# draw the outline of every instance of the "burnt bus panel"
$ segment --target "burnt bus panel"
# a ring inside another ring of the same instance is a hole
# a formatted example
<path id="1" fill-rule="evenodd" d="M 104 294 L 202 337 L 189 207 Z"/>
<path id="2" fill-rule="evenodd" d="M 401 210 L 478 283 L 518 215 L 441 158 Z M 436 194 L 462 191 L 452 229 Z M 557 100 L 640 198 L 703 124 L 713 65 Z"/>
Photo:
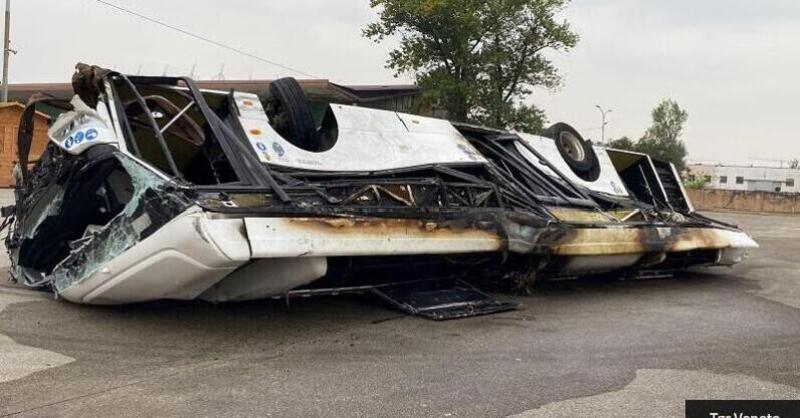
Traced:
<path id="1" fill-rule="evenodd" d="M 441 320 L 513 309 L 515 305 L 495 301 L 462 280 L 479 280 L 507 287 L 533 283 L 537 278 L 574 276 L 601 272 L 737 264 L 756 243 L 740 229 L 694 214 L 673 166 L 641 154 L 593 147 L 608 176 L 598 183 L 572 180 L 545 138 L 522 142 L 521 135 L 415 116 L 336 105 L 327 115 L 338 118 L 339 138 L 330 150 L 321 153 L 299 152 L 274 133 L 257 97 L 245 93 L 200 91 L 188 77 L 129 77 L 96 67 L 79 66 L 76 83 L 81 97 L 63 105 L 66 111 L 44 154 L 30 171 L 27 166 L 30 131 L 21 128 L 17 206 L 3 211 L 10 231 L 7 243 L 14 277 L 30 287 L 49 289 L 71 302 L 94 304 L 120 304 L 164 299 L 249 300 L 254 298 L 372 291 L 403 310 Z M 87 136 L 83 117 L 107 128 Z M 428 280 L 428 284 L 408 286 L 409 278 Z M 33 101 L 23 114 L 27 122 L 37 102 Z"/>
<path id="2" fill-rule="evenodd" d="M 609 149 L 607 151 L 617 171 L 628 189 L 634 196 L 636 200 L 646 203 L 650 205 L 669 209 L 668 197 L 664 191 L 662 184 L 652 160 L 649 156 L 640 153 Z"/>
<path id="3" fill-rule="evenodd" d="M 667 202 L 678 212 L 687 213 L 693 211 L 686 195 L 680 178 L 677 173 L 673 164 L 666 162 L 654 159 L 653 164 L 656 170 L 657 175 L 660 180 L 666 195 Z"/>

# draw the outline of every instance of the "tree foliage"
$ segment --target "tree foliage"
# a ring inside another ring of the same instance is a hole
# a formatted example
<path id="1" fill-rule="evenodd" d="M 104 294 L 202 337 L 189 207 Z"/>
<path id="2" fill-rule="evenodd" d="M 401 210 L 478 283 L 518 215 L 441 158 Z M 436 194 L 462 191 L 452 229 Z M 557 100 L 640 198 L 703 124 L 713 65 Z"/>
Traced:
<path id="1" fill-rule="evenodd" d="M 453 120 L 475 122 L 491 126 L 533 131 L 540 129 L 545 120 L 543 112 L 534 106 L 523 103 L 535 87 L 556 88 L 561 80 L 554 65 L 544 54 L 548 51 L 568 51 L 579 40 L 567 22 L 558 19 L 557 14 L 564 9 L 569 0 L 370 0 L 371 7 L 379 10 L 379 19 L 364 29 L 364 36 L 380 42 L 391 36 L 399 37 L 399 46 L 391 52 L 386 66 L 399 74 L 413 74 L 423 91 L 423 102 L 430 106 L 443 108 Z"/>
<path id="2" fill-rule="evenodd" d="M 675 100 L 664 99 L 652 112 L 652 123 L 642 138 L 635 142 L 626 137 L 610 141 L 609 147 L 634 151 L 645 153 L 662 160 L 672 162 L 681 173 L 686 167 L 685 159 L 688 154 L 685 145 L 681 139 L 685 123 L 688 119 L 688 113 L 680 107 Z"/>
<path id="3" fill-rule="evenodd" d="M 693 190 L 699 190 L 704 188 L 710 183 L 703 177 L 696 177 L 696 178 L 688 180 L 683 181 L 685 188 Z"/>
<path id="4" fill-rule="evenodd" d="M 625 150 L 636 150 L 636 143 L 628 138 L 626 135 L 622 137 L 617 139 L 610 140 L 608 143 L 608 147 L 611 148 Z"/>
<path id="5" fill-rule="evenodd" d="M 652 111 L 652 124 L 638 143 L 638 150 L 660 159 L 673 162 L 681 173 L 685 167 L 686 148 L 681 138 L 684 126 L 688 119 L 688 112 L 680 108 L 677 102 L 673 100 L 664 100 Z"/>

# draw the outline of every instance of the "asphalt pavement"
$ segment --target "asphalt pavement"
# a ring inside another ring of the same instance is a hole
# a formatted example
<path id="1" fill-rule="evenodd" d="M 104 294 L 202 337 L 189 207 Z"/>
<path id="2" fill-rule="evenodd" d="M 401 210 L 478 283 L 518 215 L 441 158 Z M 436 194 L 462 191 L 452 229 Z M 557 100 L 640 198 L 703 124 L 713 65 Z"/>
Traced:
<path id="1" fill-rule="evenodd" d="M 712 214 L 745 227 L 762 245 L 743 266 L 686 273 L 670 279 L 615 282 L 577 281 L 541 285 L 531 297 L 498 296 L 524 304 L 520 311 L 442 323 L 402 315 L 366 297 L 311 298 L 292 302 L 272 301 L 217 306 L 199 302 L 168 302 L 109 308 L 78 306 L 2 281 L 0 285 L 0 416 L 380 416 L 483 417 L 518 415 L 525 417 L 595 416 L 682 416 L 685 399 L 724 398 L 795 399 L 800 397 L 800 238 L 800 217 Z"/>

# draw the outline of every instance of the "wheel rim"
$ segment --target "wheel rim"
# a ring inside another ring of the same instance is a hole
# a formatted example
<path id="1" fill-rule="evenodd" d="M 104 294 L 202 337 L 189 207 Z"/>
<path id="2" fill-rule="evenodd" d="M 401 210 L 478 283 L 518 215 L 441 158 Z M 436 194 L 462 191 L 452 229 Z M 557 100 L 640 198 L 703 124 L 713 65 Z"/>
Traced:
<path id="1" fill-rule="evenodd" d="M 560 145 L 565 152 L 573 161 L 582 162 L 586 160 L 586 154 L 583 146 L 579 138 L 569 132 L 562 132 L 559 137 L 559 141 Z"/>

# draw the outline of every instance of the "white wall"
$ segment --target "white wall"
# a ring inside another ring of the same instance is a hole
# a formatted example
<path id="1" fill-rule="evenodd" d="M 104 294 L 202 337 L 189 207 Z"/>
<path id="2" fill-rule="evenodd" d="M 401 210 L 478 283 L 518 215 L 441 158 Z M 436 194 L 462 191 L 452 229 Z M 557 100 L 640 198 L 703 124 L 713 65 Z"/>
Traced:
<path id="1" fill-rule="evenodd" d="M 722 166 L 696 165 L 689 167 L 691 173 L 700 178 L 704 176 L 711 176 L 711 181 L 707 187 L 716 189 L 731 190 L 752 190 L 756 184 L 763 184 L 767 181 L 780 182 L 781 192 L 796 193 L 800 192 L 800 170 L 787 168 L 767 167 Z M 737 178 L 741 179 L 742 183 L 737 183 Z M 794 180 L 793 186 L 789 180 Z M 724 183 L 721 181 L 728 180 Z"/>

